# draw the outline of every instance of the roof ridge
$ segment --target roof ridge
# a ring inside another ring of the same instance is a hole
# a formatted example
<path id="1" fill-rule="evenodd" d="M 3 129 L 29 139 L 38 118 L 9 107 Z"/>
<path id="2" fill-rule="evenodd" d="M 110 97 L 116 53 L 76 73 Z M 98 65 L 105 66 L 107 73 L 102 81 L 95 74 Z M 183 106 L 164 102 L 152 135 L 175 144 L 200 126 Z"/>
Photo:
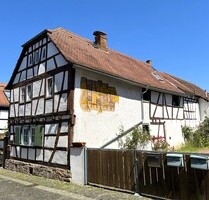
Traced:
<path id="1" fill-rule="evenodd" d="M 176 77 L 167 73 L 163 72 L 164 73 L 166 74 L 172 79 L 176 82 L 177 82 L 185 88 L 191 91 L 192 91 L 192 90 L 180 82 L 176 79 L 174 79 L 179 77 Z"/>
<path id="2" fill-rule="evenodd" d="M 49 31 L 54 32 L 55 32 L 60 30 L 66 32 L 68 34 L 72 34 L 72 35 L 85 41 L 91 42 L 91 40 L 77 34 L 66 29 L 62 27 L 58 27 L 60 28 L 57 28 Z"/>
<path id="3" fill-rule="evenodd" d="M 59 30 L 61 30 L 67 33 L 67 34 L 71 34 L 76 37 L 83 40 L 88 42 L 93 43 L 94 41 L 85 37 L 79 35 L 66 29 L 62 27 L 58 27 L 60 28 L 57 28 L 53 30 L 50 30 L 53 32 Z M 138 62 L 142 64 L 145 64 L 146 66 L 146 63 L 142 61 L 137 59 L 137 58 L 132 57 L 126 54 L 116 50 L 112 48 L 107 47 L 107 50 L 110 52 L 116 53 L 121 55 L 122 56 L 126 57 L 134 61 Z"/>

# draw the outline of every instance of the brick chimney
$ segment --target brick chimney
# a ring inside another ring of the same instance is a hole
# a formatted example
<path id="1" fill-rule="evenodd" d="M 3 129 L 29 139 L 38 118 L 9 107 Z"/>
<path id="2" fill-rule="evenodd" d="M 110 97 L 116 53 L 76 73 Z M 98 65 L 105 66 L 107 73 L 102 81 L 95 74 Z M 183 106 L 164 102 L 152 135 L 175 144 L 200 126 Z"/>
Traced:
<path id="1" fill-rule="evenodd" d="M 107 50 L 107 34 L 103 32 L 99 31 L 95 31 L 93 34 L 95 37 L 95 42 L 94 42 L 96 46 L 97 47 L 105 51 Z"/>

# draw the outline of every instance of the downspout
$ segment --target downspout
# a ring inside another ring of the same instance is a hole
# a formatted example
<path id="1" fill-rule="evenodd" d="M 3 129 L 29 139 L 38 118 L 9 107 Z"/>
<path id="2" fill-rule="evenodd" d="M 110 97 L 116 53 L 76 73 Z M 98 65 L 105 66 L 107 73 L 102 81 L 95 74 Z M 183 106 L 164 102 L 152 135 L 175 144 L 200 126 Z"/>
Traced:
<path id="1" fill-rule="evenodd" d="M 141 92 L 141 107 L 142 117 L 142 121 L 144 121 L 144 113 L 143 100 L 143 96 L 148 90 L 149 86 L 147 84 L 146 89 L 144 92 Z"/>

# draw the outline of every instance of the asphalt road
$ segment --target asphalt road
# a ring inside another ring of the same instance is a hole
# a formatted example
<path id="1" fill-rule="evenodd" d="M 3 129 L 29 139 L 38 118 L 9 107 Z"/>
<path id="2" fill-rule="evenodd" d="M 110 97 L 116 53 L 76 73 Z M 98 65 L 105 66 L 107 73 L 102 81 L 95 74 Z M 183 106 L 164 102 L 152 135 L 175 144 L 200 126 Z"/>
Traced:
<path id="1" fill-rule="evenodd" d="M 50 188 L 23 181 L 17 180 L 10 178 L 0 176 L 0 199 L 5 200 L 54 200 L 52 199 L 61 200 L 90 200 L 90 198 L 87 198 L 80 195 L 68 192 Z"/>

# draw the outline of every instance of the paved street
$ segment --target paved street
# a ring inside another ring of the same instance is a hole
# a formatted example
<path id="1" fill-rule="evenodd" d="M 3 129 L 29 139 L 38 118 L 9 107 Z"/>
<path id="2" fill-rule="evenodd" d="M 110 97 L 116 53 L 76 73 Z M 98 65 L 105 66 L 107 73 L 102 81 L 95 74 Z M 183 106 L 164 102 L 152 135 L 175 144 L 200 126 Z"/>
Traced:
<path id="1" fill-rule="evenodd" d="M 1 184 L 0 191 L 0 195 L 1 193 L 0 199 L 5 200 L 33 200 L 40 200 L 38 199 L 50 200 L 54 199 L 61 200 L 65 200 L 70 199 L 74 200 L 81 199 L 86 200 L 90 199 L 77 194 L 72 193 L 55 189 L 53 189 L 27 182 L 23 181 L 17 180 L 0 175 L 0 186 Z"/>
<path id="2" fill-rule="evenodd" d="M 7 172 L 7 175 L 4 175 L 0 174 L 0 200 L 37 200 L 41 199 L 46 200 L 50 200 L 54 199 L 59 200 L 93 200 L 91 199 L 100 200 L 113 200 L 126 199 L 130 200 L 143 199 L 148 199 L 146 198 L 142 198 L 132 195 L 120 192 L 116 192 L 98 188 L 92 187 L 88 188 L 87 186 L 80 187 L 82 186 L 74 186 L 78 188 L 77 189 L 76 191 L 72 190 L 72 191 L 61 190 L 50 187 L 43 186 L 43 185 L 21 180 L 8 175 L 8 171 L 1 169 L 1 172 Z M 11 176 L 13 172 L 11 171 Z M 24 173 L 23 176 L 25 176 Z"/>

